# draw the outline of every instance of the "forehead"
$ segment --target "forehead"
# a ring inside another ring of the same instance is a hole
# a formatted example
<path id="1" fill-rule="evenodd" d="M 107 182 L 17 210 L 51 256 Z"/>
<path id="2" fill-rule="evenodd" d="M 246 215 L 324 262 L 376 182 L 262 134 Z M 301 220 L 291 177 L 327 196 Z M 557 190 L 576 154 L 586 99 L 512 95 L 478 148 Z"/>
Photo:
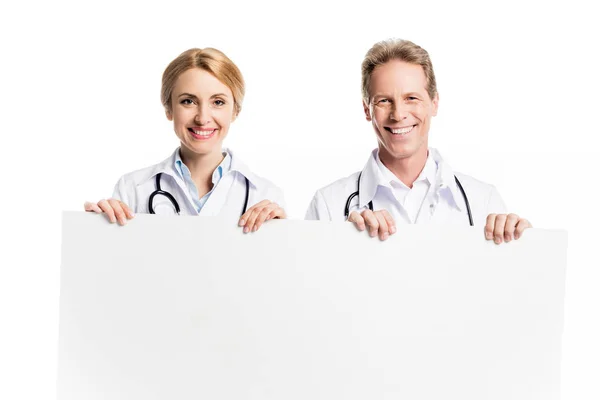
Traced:
<path id="1" fill-rule="evenodd" d="M 175 83 L 173 90 L 173 95 L 177 96 L 182 93 L 188 93 L 193 94 L 199 97 L 210 96 L 217 93 L 221 93 L 232 96 L 231 90 L 211 73 L 205 70 L 198 68 L 192 68 L 180 74 Z"/>
<path id="2" fill-rule="evenodd" d="M 373 95 L 377 93 L 388 92 L 427 92 L 427 81 L 422 67 L 417 64 L 413 64 L 398 60 L 392 60 L 384 64 L 377 66 L 371 74 L 369 85 L 369 94 Z"/>

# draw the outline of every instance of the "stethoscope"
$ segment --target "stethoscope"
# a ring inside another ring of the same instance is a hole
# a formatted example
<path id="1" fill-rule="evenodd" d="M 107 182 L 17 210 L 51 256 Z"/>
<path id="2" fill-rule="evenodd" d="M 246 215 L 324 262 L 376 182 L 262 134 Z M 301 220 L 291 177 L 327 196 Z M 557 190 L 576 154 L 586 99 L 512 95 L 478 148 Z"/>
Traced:
<path id="1" fill-rule="evenodd" d="M 178 203 L 174 197 L 169 192 L 161 190 L 160 182 L 162 173 L 158 173 L 156 176 L 156 190 L 151 193 L 149 200 L 148 206 L 150 214 L 155 214 L 153 206 L 153 201 L 154 197 L 158 195 L 162 195 L 169 199 L 169 200 L 173 205 L 177 214 L 180 215 L 180 208 Z M 245 176 L 245 186 L 246 184 L 244 207 L 241 215 L 245 214 L 247 209 L 248 202 L 249 196 L 249 181 Z"/>
<path id="2" fill-rule="evenodd" d="M 461 192 L 465 202 L 469 220 L 470 226 L 474 226 L 473 222 L 472 215 L 469 202 L 465 192 L 460 182 L 456 176 L 454 176 L 457 184 Z M 353 198 L 359 195 L 359 189 L 351 194 L 348 198 L 346 202 L 344 214 L 346 219 L 348 218 L 349 214 L 350 204 Z M 368 204 L 369 209 L 373 212 L 373 204 L 371 200 Z M 362 173 L 361 171 L 358 178 L 358 183 L 357 187 L 360 188 L 360 181 Z"/>

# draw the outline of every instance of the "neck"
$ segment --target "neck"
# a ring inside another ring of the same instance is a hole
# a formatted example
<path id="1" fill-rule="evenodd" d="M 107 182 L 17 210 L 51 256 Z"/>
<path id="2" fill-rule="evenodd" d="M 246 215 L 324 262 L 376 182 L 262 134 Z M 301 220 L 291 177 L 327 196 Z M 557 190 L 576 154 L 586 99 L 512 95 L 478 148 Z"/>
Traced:
<path id="1" fill-rule="evenodd" d="M 190 151 L 184 146 L 180 146 L 180 155 L 183 162 L 190 171 L 193 180 L 197 186 L 205 186 L 212 187 L 212 174 L 219 164 L 223 161 L 224 157 L 221 150 L 205 154 L 197 154 Z"/>
<path id="2" fill-rule="evenodd" d="M 410 188 L 412 187 L 416 179 L 417 179 L 424 168 L 427 160 L 428 152 L 426 146 L 424 151 L 420 151 L 406 158 L 395 158 L 392 156 L 385 150 L 380 147 L 379 152 L 379 156 L 382 163 L 402 182 Z"/>

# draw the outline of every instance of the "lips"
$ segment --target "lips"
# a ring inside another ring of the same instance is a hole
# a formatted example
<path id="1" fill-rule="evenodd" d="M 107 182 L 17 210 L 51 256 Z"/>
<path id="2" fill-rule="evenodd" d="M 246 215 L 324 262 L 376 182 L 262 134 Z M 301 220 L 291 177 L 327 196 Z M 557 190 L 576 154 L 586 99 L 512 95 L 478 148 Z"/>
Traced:
<path id="1" fill-rule="evenodd" d="M 212 128 L 188 128 L 188 130 L 193 138 L 199 140 L 205 140 L 209 139 L 213 136 L 217 130 L 218 129 Z"/>

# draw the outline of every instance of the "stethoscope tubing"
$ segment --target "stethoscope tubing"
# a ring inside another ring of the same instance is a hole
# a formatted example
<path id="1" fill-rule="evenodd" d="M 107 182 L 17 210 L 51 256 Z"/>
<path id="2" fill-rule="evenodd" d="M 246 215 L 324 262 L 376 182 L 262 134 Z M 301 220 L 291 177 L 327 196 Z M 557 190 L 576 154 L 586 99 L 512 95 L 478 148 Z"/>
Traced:
<path id="1" fill-rule="evenodd" d="M 155 178 L 156 190 L 151 193 L 149 199 L 148 204 L 149 214 L 155 214 L 153 203 L 153 199 L 158 195 L 162 195 L 168 198 L 173 205 L 177 214 L 180 215 L 180 207 L 173 195 L 168 192 L 161 189 L 160 181 L 161 179 L 162 173 L 158 173 Z M 241 215 L 246 214 L 249 198 L 249 181 L 245 176 L 245 198 L 243 210 Z"/>
<path id="2" fill-rule="evenodd" d="M 469 221 L 470 226 L 474 226 L 470 204 L 468 198 L 462 185 L 458 179 L 455 174 L 455 181 L 464 199 L 468 215 Z M 349 211 L 351 202 L 353 198 L 359 195 L 359 190 L 351 193 L 346 202 L 344 213 L 345 218 L 347 219 L 349 215 Z M 362 171 L 359 175 L 357 183 L 357 188 L 360 189 L 360 182 Z M 373 203 L 371 200 L 368 204 L 368 208 L 373 212 Z"/>

